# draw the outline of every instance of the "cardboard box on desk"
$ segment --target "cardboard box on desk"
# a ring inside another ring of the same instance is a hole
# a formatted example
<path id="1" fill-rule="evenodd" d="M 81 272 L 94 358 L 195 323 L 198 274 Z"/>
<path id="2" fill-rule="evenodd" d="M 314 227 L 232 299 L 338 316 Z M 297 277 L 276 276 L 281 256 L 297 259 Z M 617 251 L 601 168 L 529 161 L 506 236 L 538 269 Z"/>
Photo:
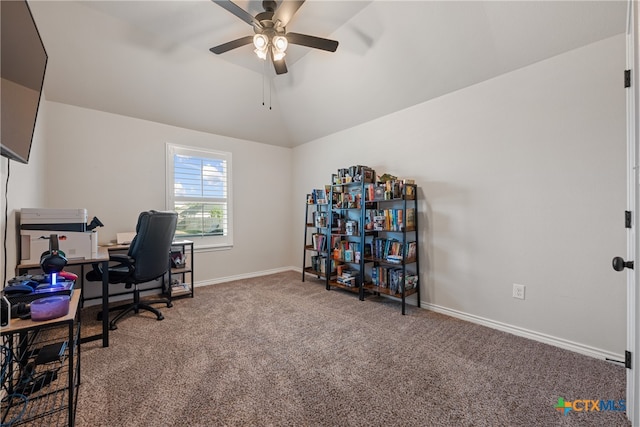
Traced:
<path id="1" fill-rule="evenodd" d="M 43 253 L 49 250 L 49 238 L 51 234 L 57 234 L 59 242 L 59 249 L 65 253 L 65 257 L 69 260 L 78 259 L 89 259 L 97 257 L 98 247 L 98 235 L 97 230 L 82 232 L 61 231 L 47 230 L 21 230 L 21 264 L 39 264 Z"/>

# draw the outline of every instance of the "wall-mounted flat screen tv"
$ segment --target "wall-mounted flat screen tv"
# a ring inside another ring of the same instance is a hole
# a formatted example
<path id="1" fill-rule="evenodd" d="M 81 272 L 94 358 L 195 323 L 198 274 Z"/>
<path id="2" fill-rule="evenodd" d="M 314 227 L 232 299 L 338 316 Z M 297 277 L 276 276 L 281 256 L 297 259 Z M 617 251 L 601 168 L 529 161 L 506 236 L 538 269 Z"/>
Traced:
<path id="1" fill-rule="evenodd" d="M 22 163 L 28 163 L 48 57 L 27 1 L 0 1 L 0 75 L 1 79 L 0 94 L 0 137 L 1 155 Z"/>

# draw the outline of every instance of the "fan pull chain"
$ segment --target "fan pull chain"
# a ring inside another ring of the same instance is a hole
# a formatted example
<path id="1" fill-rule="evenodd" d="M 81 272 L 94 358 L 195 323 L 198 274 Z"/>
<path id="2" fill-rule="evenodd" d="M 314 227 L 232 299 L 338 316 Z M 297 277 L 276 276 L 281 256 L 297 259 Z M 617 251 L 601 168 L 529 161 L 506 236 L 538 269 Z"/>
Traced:
<path id="1" fill-rule="evenodd" d="M 267 62 L 269 61 L 264 61 L 263 64 L 263 69 L 262 90 L 262 105 L 265 106 L 265 95 L 266 93 L 265 82 L 268 78 L 267 73 Z M 272 110 L 272 105 L 271 101 L 272 93 L 272 82 L 270 79 L 269 84 L 269 110 Z"/>

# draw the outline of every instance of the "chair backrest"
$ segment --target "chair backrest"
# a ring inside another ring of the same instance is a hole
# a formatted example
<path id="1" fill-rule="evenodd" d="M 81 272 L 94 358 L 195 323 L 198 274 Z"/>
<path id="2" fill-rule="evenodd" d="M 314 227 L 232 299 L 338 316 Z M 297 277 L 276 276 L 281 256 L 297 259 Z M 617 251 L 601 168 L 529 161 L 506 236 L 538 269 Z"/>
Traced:
<path id="1" fill-rule="evenodd" d="M 167 272 L 170 267 L 169 263 L 171 244 L 174 237 L 177 221 L 177 213 L 173 212 L 157 211 L 150 210 L 140 213 L 136 229 L 136 235 L 130 245 L 128 255 L 135 260 L 135 270 L 133 276 L 136 282 L 142 282 L 155 279 Z"/>

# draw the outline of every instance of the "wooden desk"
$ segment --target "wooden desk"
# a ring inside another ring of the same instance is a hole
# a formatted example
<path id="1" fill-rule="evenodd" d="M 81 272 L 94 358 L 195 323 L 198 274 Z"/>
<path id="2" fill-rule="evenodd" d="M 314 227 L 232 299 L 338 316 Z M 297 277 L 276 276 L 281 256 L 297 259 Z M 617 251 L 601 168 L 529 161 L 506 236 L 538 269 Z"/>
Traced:
<path id="1" fill-rule="evenodd" d="M 162 278 L 162 285 L 160 289 L 168 294 L 170 300 L 176 297 L 190 296 L 192 299 L 194 296 L 194 278 L 193 274 L 194 268 L 194 242 L 190 240 L 172 240 L 172 248 L 180 248 L 183 253 L 189 257 L 189 265 L 185 264 L 181 266 L 169 268 L 169 285 L 165 288 L 164 275 Z M 114 243 L 103 246 L 110 252 L 128 251 L 131 245 L 127 244 L 119 244 Z M 187 285 L 188 289 L 183 287 L 175 288 L 172 285 L 172 275 L 181 275 L 183 285 Z M 190 276 L 190 280 L 188 284 L 184 278 L 188 273 Z"/>
<path id="2" fill-rule="evenodd" d="M 96 263 L 102 263 L 102 309 L 103 313 L 108 313 L 109 293 L 109 281 L 108 277 L 109 255 L 107 248 L 103 247 L 98 247 L 98 253 L 95 258 L 85 259 L 68 259 L 67 265 L 71 266 L 76 265 L 81 267 L 81 274 L 79 279 L 81 282 L 81 290 L 84 286 L 84 266 Z M 102 316 L 102 333 L 97 335 L 83 338 L 83 342 L 91 341 L 102 338 L 104 348 L 109 346 L 109 316 Z M 19 264 L 16 268 L 16 275 L 26 274 L 29 270 L 36 269 L 40 269 L 40 264 Z"/>

